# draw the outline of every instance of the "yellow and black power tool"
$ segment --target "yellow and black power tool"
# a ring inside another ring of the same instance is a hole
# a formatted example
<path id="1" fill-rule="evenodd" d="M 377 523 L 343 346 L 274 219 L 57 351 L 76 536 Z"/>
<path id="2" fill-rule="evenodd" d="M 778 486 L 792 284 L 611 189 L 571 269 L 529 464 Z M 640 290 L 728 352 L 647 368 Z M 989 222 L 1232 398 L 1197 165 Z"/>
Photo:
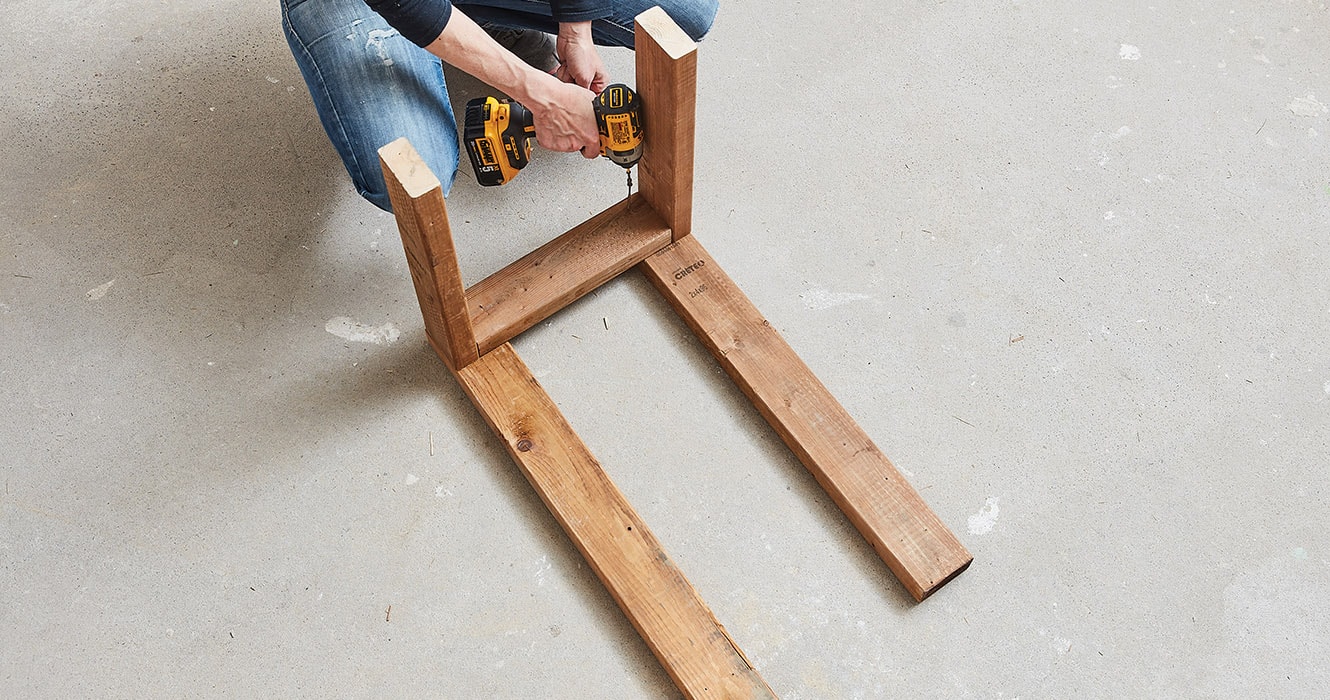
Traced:
<path id="1" fill-rule="evenodd" d="M 484 186 L 503 185 L 513 179 L 529 162 L 532 139 L 535 131 L 531 112 L 517 102 L 493 97 L 473 99 L 467 103 L 464 122 L 463 138 L 478 182 Z M 628 171 L 629 192 L 632 186 L 631 169 L 640 159 L 643 146 L 643 133 L 639 98 L 631 88 L 622 84 L 613 84 L 592 100 L 600 136 L 600 153 Z"/>

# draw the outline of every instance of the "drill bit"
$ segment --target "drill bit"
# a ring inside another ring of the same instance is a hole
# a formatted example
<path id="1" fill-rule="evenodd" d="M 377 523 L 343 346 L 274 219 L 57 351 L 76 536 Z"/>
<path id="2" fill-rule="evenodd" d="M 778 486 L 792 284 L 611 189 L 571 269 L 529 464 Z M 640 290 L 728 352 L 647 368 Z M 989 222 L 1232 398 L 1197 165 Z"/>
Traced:
<path id="1" fill-rule="evenodd" d="M 632 172 L 631 167 L 626 169 L 628 194 L 627 193 L 626 199 L 631 197 L 633 183 L 632 176 Z"/>

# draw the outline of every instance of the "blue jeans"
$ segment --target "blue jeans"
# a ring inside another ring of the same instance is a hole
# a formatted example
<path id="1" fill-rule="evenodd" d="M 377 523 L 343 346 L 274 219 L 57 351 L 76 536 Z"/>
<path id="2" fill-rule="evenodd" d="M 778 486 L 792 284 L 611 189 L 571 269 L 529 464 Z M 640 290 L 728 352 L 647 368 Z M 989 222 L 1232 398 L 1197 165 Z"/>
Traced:
<path id="1" fill-rule="evenodd" d="M 440 59 L 405 39 L 361 0 L 281 0 L 283 27 L 290 47 L 309 89 L 319 118 L 360 194 L 382 210 L 391 211 L 376 150 L 399 137 L 406 136 L 440 180 L 447 195 L 456 174 L 460 152 L 456 120 L 447 93 Z M 718 8 L 718 0 L 615 0 L 612 17 L 592 22 L 593 39 L 600 45 L 633 47 L 633 17 L 654 5 L 659 5 L 696 41 L 708 32 Z M 456 0 L 454 6 L 479 23 L 558 32 L 547 0 Z"/>

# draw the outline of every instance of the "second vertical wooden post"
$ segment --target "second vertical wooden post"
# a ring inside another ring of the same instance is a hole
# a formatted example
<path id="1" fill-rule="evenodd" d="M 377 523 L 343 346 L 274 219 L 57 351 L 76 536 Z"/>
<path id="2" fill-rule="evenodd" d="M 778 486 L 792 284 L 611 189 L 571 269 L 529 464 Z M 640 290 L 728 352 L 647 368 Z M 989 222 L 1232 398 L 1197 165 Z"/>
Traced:
<path id="1" fill-rule="evenodd" d="M 642 99 L 643 127 L 647 135 L 643 154 L 638 166 L 641 194 L 671 228 L 675 241 L 691 234 L 696 94 L 696 45 L 659 6 L 637 15 L 635 33 L 636 75 L 638 91 Z"/>

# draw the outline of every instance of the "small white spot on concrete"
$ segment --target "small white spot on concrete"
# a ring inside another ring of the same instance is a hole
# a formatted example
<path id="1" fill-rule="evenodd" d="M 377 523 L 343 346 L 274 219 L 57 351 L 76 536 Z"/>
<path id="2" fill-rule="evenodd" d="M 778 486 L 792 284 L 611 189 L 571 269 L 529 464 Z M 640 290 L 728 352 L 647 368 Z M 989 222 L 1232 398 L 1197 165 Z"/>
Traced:
<path id="1" fill-rule="evenodd" d="M 1105 221 L 1109 221 L 1115 218 L 1115 212 L 1111 210 L 1105 213 L 1103 217 Z"/>
<path id="2" fill-rule="evenodd" d="M 1073 645 L 1071 641 L 1068 639 L 1060 637 L 1055 637 L 1053 642 L 1056 653 L 1060 656 L 1070 653 Z"/>
<path id="3" fill-rule="evenodd" d="M 1271 63 L 1268 57 L 1263 54 L 1253 54 L 1253 60 L 1267 65 Z"/>
<path id="4" fill-rule="evenodd" d="M 851 303 L 855 301 L 871 299 L 870 295 L 855 293 L 837 293 L 821 288 L 812 288 L 800 296 L 807 308 L 815 310 L 823 310 Z"/>
<path id="5" fill-rule="evenodd" d="M 368 326 L 357 322 L 348 317 L 341 316 L 330 319 L 325 325 L 326 331 L 340 338 L 354 342 L 361 342 L 381 345 L 394 343 L 400 336 L 400 331 L 393 323 L 389 322 L 377 327 Z"/>
<path id="6" fill-rule="evenodd" d="M 409 485 L 413 485 L 420 480 L 416 475 L 408 473 L 405 479 L 405 484 L 409 486 Z"/>
<path id="7" fill-rule="evenodd" d="M 11 312 L 11 306 L 6 303 L 0 303 L 0 312 L 7 314 Z"/>
<path id="8" fill-rule="evenodd" d="M 999 512 L 999 497 L 989 497 L 979 512 L 968 517 L 968 529 L 970 534 L 980 536 L 988 534 L 994 529 Z"/>
<path id="9" fill-rule="evenodd" d="M 1119 55 L 1122 60 L 1128 60 L 1135 61 L 1140 59 L 1141 57 L 1140 49 L 1136 46 L 1128 44 L 1121 44 L 1120 48 Z"/>
<path id="10" fill-rule="evenodd" d="M 266 80 L 270 83 L 273 84 L 277 84 L 281 81 L 279 79 L 271 76 L 266 76 Z"/>
<path id="11" fill-rule="evenodd" d="M 1309 94 L 1305 97 L 1296 98 L 1286 106 L 1295 116 L 1310 117 L 1315 117 L 1330 112 L 1330 107 L 1316 100 L 1313 94 Z"/>
<path id="12" fill-rule="evenodd" d="M 105 283 L 86 292 L 86 298 L 91 301 L 99 300 L 105 297 L 114 284 L 115 280 L 113 279 Z"/>
<path id="13" fill-rule="evenodd" d="M 535 573 L 535 577 L 537 581 L 538 586 L 545 586 L 545 574 L 552 569 L 552 564 L 549 560 L 548 555 L 542 555 L 539 566 Z"/>
<path id="14" fill-rule="evenodd" d="M 1302 560 L 1306 560 L 1310 557 L 1304 547 L 1297 547 L 1292 550 L 1292 555 L 1295 559 Z"/>
<path id="15" fill-rule="evenodd" d="M 452 491 L 446 488 L 442 485 L 438 485 L 435 489 L 435 496 L 438 498 L 443 498 L 446 496 L 451 497 L 455 495 Z"/>
<path id="16" fill-rule="evenodd" d="M 1330 380 L 1328 380 L 1324 383 L 1323 388 L 1324 392 L 1328 395 L 1330 395 Z"/>
<path id="17" fill-rule="evenodd" d="M 1123 125 L 1110 137 L 1115 140 L 1120 139 L 1132 133 L 1132 129 L 1128 126 Z"/>

